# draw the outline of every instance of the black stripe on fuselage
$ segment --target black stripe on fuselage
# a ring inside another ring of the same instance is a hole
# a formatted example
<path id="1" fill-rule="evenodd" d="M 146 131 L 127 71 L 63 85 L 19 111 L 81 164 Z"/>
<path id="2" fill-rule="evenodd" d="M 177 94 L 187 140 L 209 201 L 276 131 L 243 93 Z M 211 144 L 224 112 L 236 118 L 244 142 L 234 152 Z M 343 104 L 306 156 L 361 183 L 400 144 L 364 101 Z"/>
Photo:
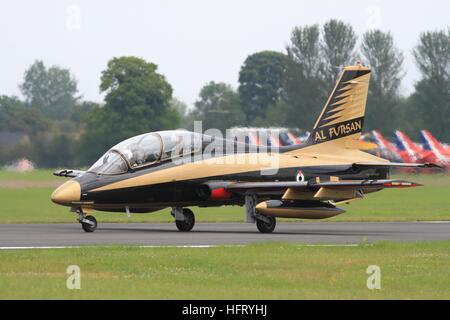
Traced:
<path id="1" fill-rule="evenodd" d="M 207 184 L 216 181 L 235 181 L 258 182 L 281 181 L 294 181 L 300 168 L 306 180 L 313 179 L 317 177 L 321 177 L 325 179 L 331 176 L 336 176 L 344 180 L 377 179 L 386 179 L 388 176 L 388 168 L 357 168 L 346 165 L 338 166 L 292 167 L 279 169 L 276 175 L 262 175 L 260 170 L 233 174 L 213 176 L 204 178 L 131 187 L 101 191 L 90 192 L 88 186 L 95 186 L 95 188 L 110 183 L 102 182 L 104 177 L 100 176 L 95 184 L 90 179 L 96 177 L 92 173 L 85 177 L 77 178 L 82 187 L 82 201 L 94 201 L 94 206 L 99 206 L 127 204 L 131 207 L 148 207 L 183 206 L 202 205 L 209 206 L 214 204 L 218 205 L 229 204 L 242 204 L 243 200 L 241 196 L 235 195 L 229 199 L 220 201 L 212 202 L 210 198 L 210 190 Z"/>

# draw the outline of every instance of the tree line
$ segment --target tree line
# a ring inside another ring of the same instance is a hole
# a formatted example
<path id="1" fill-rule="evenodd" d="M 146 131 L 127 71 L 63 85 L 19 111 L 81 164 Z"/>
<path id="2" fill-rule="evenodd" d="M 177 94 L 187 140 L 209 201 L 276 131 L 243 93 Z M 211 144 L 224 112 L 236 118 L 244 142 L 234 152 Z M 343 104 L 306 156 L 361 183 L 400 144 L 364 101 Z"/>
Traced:
<path id="1" fill-rule="evenodd" d="M 262 51 L 248 56 L 239 70 L 239 84 L 237 89 L 226 83 L 211 81 L 202 87 L 193 108 L 188 108 L 186 104 L 173 96 L 172 86 L 159 71 L 156 64 L 137 57 L 115 57 L 110 60 L 100 78 L 100 92 L 105 94 L 104 103 L 83 100 L 79 93 L 76 80 L 70 70 L 57 66 L 46 66 L 43 61 L 36 61 L 25 71 L 23 80 L 19 87 L 24 99 L 13 96 L 0 95 L 0 135 L 8 132 L 20 133 L 25 137 L 15 144 L 0 143 L 0 166 L 24 156 L 42 167 L 81 166 L 90 164 L 113 145 L 124 139 L 140 133 L 181 127 L 192 130 L 194 120 L 203 120 L 203 129 L 214 128 L 222 130 L 235 126 L 281 126 L 308 130 L 320 112 L 343 66 L 360 60 L 372 69 L 365 125 L 366 130 L 376 129 L 388 135 L 395 129 L 401 129 L 415 137 L 420 129 L 430 129 L 439 139 L 450 141 L 450 30 L 430 31 L 421 33 L 412 54 L 420 74 L 409 97 L 401 94 L 401 84 L 405 74 L 404 55 L 396 46 L 391 32 L 371 30 L 358 37 L 351 25 L 332 19 L 321 26 L 316 24 L 294 27 L 284 52 Z"/>

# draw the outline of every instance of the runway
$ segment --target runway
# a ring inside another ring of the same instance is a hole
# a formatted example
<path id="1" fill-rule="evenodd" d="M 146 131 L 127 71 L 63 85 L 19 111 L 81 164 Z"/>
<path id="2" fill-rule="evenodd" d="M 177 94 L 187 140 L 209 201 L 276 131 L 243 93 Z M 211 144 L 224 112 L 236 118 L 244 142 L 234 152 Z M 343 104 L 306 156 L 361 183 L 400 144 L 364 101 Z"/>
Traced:
<path id="1" fill-rule="evenodd" d="M 100 223 L 98 229 L 93 233 L 85 233 L 77 223 L 69 224 L 8 224 L 0 225 L 0 247 L 55 247 L 93 245 L 135 245 L 154 246 L 169 245 L 186 246 L 225 245 L 246 244 L 250 243 L 272 241 L 319 244 L 354 244 L 363 241 L 373 242 L 385 240 L 398 241 L 443 240 L 450 239 L 450 222 L 437 223 L 419 222 L 325 222 L 318 223 L 307 222 L 303 223 L 279 223 L 273 234 L 262 234 L 258 232 L 255 225 L 243 223 L 197 223 L 192 232 L 179 232 L 173 223 Z"/>

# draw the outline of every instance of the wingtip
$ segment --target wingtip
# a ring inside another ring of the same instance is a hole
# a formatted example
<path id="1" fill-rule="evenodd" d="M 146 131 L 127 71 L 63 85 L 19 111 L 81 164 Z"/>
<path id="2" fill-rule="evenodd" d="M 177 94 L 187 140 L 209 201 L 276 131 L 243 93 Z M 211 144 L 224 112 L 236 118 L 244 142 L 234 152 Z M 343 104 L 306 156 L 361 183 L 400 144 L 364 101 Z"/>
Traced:
<path id="1" fill-rule="evenodd" d="M 425 162 L 424 167 L 429 168 L 435 168 L 444 169 L 444 167 L 440 165 L 433 163 L 426 163 Z"/>

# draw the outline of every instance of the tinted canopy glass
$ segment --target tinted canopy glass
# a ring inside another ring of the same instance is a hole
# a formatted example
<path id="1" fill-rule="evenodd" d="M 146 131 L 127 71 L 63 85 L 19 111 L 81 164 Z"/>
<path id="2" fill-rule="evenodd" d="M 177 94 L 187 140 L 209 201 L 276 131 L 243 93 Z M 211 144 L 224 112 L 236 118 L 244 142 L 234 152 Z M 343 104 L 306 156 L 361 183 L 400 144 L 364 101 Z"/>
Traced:
<path id="1" fill-rule="evenodd" d="M 202 135 L 187 131 L 181 130 L 172 130 L 170 131 L 162 131 L 158 132 L 163 142 L 163 151 L 161 159 L 163 160 L 165 159 L 174 158 L 194 153 L 201 150 L 202 144 Z"/>
<path id="2" fill-rule="evenodd" d="M 98 160 L 89 170 L 100 174 L 116 174 L 123 173 L 128 171 L 128 166 L 133 169 L 149 165 L 156 162 L 182 156 L 200 151 L 202 147 L 202 135 L 187 131 L 181 130 L 170 130 L 144 134 L 136 136 L 121 142 L 115 146 Z"/>
<path id="3" fill-rule="evenodd" d="M 159 135 L 155 133 L 150 133 L 133 137 L 122 142 L 111 149 L 116 150 L 122 154 L 132 168 L 138 167 L 146 165 L 153 163 L 159 159 L 161 155 L 162 149 L 162 141 Z"/>
<path id="4" fill-rule="evenodd" d="M 88 171 L 93 172 L 100 174 L 118 174 L 127 172 L 128 168 L 127 164 L 123 158 L 118 152 L 114 151 L 109 151 L 105 154 L 95 163 L 91 167 Z"/>

